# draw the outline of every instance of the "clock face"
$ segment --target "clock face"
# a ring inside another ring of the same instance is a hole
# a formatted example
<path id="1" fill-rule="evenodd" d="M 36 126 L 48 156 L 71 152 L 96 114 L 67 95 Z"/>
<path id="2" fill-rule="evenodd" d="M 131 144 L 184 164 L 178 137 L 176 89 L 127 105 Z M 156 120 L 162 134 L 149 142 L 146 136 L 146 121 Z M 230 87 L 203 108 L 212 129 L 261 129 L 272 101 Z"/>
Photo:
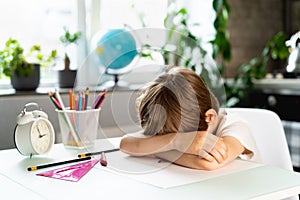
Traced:
<path id="1" fill-rule="evenodd" d="M 53 137 L 53 129 L 50 123 L 46 120 L 42 119 L 38 119 L 32 124 L 31 133 L 31 142 L 34 149 L 40 154 L 46 153 L 52 146 L 54 138 Z"/>

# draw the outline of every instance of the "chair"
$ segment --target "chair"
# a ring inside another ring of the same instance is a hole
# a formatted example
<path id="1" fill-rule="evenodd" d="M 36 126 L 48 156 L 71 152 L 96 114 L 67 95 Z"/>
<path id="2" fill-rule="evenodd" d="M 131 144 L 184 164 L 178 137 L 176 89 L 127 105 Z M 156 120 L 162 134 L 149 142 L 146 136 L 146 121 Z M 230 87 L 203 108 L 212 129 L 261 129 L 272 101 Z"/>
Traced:
<path id="1" fill-rule="evenodd" d="M 225 110 L 228 112 L 237 114 L 247 121 L 249 124 L 257 144 L 258 148 L 260 152 L 263 163 L 274 166 L 290 170 L 293 170 L 293 168 L 287 142 L 282 123 L 278 115 L 272 111 L 267 110 L 263 109 L 247 108 L 226 108 Z"/>
<path id="2" fill-rule="evenodd" d="M 258 149 L 260 152 L 263 163 L 265 164 L 282 168 L 289 170 L 293 170 L 291 158 L 285 134 L 282 123 L 278 115 L 272 111 L 263 109 L 247 108 L 226 108 L 225 111 L 232 113 L 236 113 L 249 123 L 251 129 L 255 139 Z M 284 199 L 287 200 L 299 200 L 299 196 L 295 196 Z"/>

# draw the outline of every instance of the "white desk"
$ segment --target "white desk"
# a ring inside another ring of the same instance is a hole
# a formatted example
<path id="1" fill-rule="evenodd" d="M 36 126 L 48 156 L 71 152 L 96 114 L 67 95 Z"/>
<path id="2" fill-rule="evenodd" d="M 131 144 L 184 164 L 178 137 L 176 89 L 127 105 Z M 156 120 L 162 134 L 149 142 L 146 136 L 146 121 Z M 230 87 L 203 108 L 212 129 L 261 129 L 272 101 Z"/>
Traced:
<path id="1" fill-rule="evenodd" d="M 56 144 L 49 154 L 44 156 L 35 157 L 31 159 L 25 158 L 14 149 L 0 151 L 0 158 L 1 162 L 0 173 L 0 188 L 2 197 L 13 199 L 83 199 L 91 198 L 96 199 L 165 199 L 197 199 L 212 200 L 216 199 L 220 200 L 224 199 L 229 200 L 256 199 L 280 199 L 300 193 L 300 174 L 293 172 L 269 166 L 261 166 L 250 169 L 213 178 L 195 183 L 164 189 L 123 176 L 104 170 L 100 165 L 96 166 L 90 171 L 78 182 L 70 182 L 38 176 L 34 175 L 42 170 L 46 171 L 52 168 L 29 172 L 26 170 L 28 166 L 64 160 L 71 158 L 75 158 L 77 154 L 83 151 L 66 149 L 60 144 Z M 116 138 L 104 143 L 103 148 L 115 148 L 120 140 Z"/>

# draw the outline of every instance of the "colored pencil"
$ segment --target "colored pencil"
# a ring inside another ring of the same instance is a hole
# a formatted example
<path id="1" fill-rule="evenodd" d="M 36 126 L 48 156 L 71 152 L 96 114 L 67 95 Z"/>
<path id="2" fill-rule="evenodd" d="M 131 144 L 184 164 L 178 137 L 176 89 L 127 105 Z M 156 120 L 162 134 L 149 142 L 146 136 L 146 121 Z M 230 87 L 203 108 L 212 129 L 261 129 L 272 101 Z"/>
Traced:
<path id="1" fill-rule="evenodd" d="M 118 151 L 121 149 L 117 148 L 116 149 L 104 150 L 105 151 L 94 152 L 87 153 L 81 154 L 78 155 L 79 158 L 82 158 L 90 156 L 102 154 L 102 152 L 104 153 L 108 153 Z"/>
<path id="2" fill-rule="evenodd" d="M 86 110 L 87 109 L 88 101 L 89 92 L 89 88 L 86 88 L 85 93 L 85 104 L 84 109 Z"/>
<path id="3" fill-rule="evenodd" d="M 101 107 L 101 106 L 104 101 L 104 99 L 105 99 L 108 92 L 107 89 L 102 96 L 102 99 L 101 97 L 96 107 L 97 109 Z"/>
<path id="4" fill-rule="evenodd" d="M 78 107 L 78 111 L 81 111 L 82 109 L 83 102 L 83 98 L 81 93 L 79 93 Z"/>
<path id="5" fill-rule="evenodd" d="M 69 100 L 70 110 L 71 110 L 75 109 L 73 107 L 73 100 L 74 102 L 73 96 L 73 92 L 71 88 L 69 91 Z"/>
<path id="6" fill-rule="evenodd" d="M 53 103 L 57 109 L 62 110 L 62 108 L 60 104 L 51 92 L 47 93 L 49 94 L 49 97 L 50 99 Z"/>
<path id="7" fill-rule="evenodd" d="M 80 144 L 80 140 L 79 137 L 75 131 L 73 125 L 72 127 L 72 123 L 71 123 L 69 118 L 66 112 L 63 112 L 64 115 L 67 123 L 69 127 L 71 133 L 76 143 L 76 144 Z M 64 105 L 58 90 L 56 88 L 55 92 L 55 96 L 56 94 L 57 99 L 61 106 L 63 111 L 66 111 L 66 109 Z"/>
<path id="8" fill-rule="evenodd" d="M 108 90 L 103 91 L 105 92 L 100 92 L 92 107 L 92 108 L 96 109 L 100 108 L 104 100 L 105 99 L 108 92 Z"/>
<path id="9" fill-rule="evenodd" d="M 97 105 L 98 104 L 100 99 L 101 99 L 104 94 L 104 92 L 100 92 L 97 97 L 92 106 L 93 109 L 95 109 Z"/>

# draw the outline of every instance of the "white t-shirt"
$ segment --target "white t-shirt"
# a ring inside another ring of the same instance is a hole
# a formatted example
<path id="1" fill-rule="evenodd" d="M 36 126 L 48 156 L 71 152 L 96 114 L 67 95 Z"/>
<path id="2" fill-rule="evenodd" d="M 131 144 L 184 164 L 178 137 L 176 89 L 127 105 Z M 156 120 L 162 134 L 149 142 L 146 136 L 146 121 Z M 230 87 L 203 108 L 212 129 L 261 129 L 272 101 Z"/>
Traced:
<path id="1" fill-rule="evenodd" d="M 247 150 L 251 151 L 251 153 L 247 154 L 242 154 L 239 156 L 241 159 L 254 161 L 257 162 L 262 162 L 255 140 L 251 132 L 251 130 L 247 121 L 243 120 L 239 115 L 231 113 L 225 111 L 220 115 L 223 115 L 218 124 L 218 125 L 212 133 L 217 136 L 222 137 L 227 136 L 231 136 L 237 139 Z"/>

